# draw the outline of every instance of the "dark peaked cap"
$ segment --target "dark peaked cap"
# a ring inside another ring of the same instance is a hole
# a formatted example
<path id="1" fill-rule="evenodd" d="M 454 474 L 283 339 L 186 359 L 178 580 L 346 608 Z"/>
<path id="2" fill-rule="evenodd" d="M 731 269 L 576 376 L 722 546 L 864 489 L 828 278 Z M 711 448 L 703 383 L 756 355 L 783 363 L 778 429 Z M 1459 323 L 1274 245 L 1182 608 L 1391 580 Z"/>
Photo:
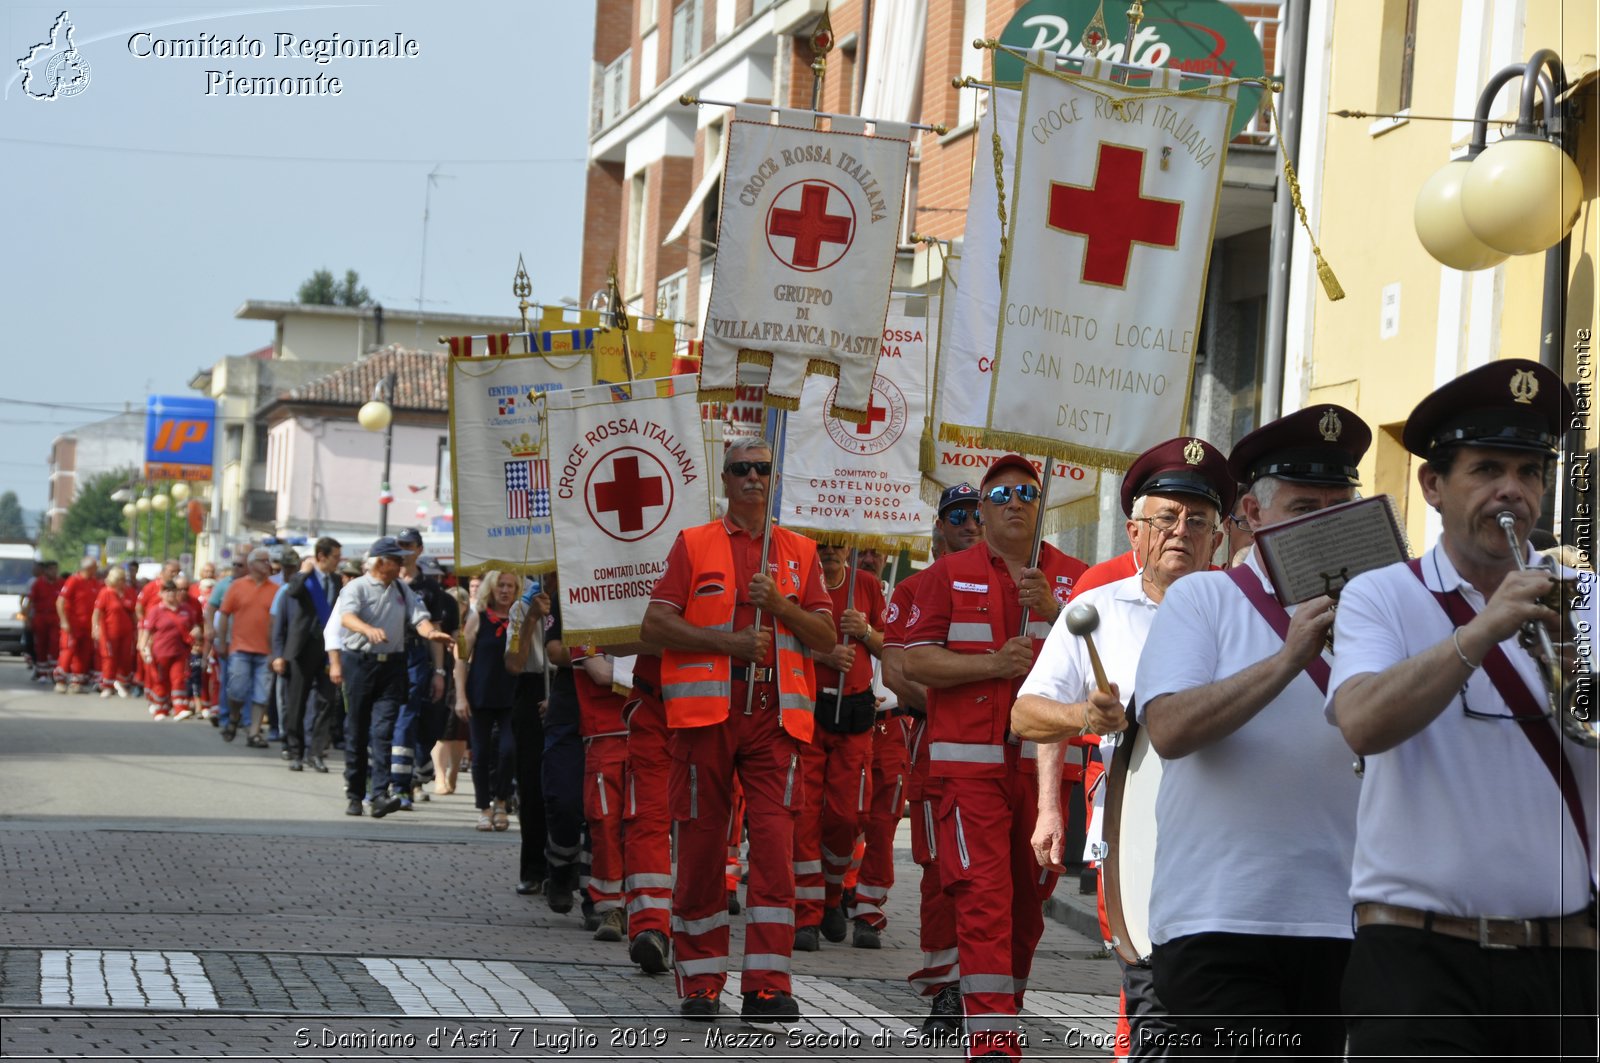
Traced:
<path id="1" fill-rule="evenodd" d="M 1527 359 L 1504 359 L 1475 369 L 1433 391 L 1414 408 L 1404 426 L 1402 442 L 1409 452 L 1427 459 L 1437 447 L 1461 444 L 1555 454 L 1572 411 L 1571 394 L 1558 373 Z"/>
<path id="2" fill-rule="evenodd" d="M 1130 516 L 1133 503 L 1137 497 L 1151 493 L 1195 495 L 1206 499 L 1216 506 L 1220 515 L 1227 515 L 1232 509 L 1237 487 L 1222 453 L 1210 443 L 1194 437 L 1178 437 L 1159 444 L 1147 450 L 1136 459 L 1122 480 L 1121 499 L 1124 516 Z"/>
<path id="3" fill-rule="evenodd" d="M 1371 444 L 1371 430 L 1358 415 L 1342 406 L 1318 403 L 1264 425 L 1238 441 L 1228 459 L 1229 470 L 1239 484 L 1249 486 L 1260 478 L 1270 476 L 1294 482 L 1334 486 L 1355 486 L 1359 484 L 1358 463 Z"/>

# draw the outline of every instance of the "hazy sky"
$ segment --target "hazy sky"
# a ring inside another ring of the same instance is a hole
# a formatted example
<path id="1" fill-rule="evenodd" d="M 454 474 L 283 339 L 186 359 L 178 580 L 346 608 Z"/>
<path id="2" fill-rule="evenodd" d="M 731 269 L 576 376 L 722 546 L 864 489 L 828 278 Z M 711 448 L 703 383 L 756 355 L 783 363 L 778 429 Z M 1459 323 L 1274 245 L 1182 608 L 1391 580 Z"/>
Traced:
<path id="1" fill-rule="evenodd" d="M 56 434 L 157 394 L 184 394 L 195 370 L 272 342 L 271 323 L 235 320 L 234 312 L 246 299 L 289 300 L 314 269 L 354 270 L 395 322 L 418 302 L 426 176 L 441 162 L 427 235 L 426 306 L 444 312 L 514 315 L 511 281 L 519 252 L 525 256 L 536 302 L 577 296 L 594 11 L 592 0 L 463 0 L 451 3 L 378 0 L 372 3 L 275 5 L 100 3 L 66 7 L 89 82 L 79 93 L 46 101 L 28 97 L 17 62 L 49 37 L 63 6 L 8 2 L 0 16 L 0 191 L 8 252 L 0 269 L 0 321 L 7 341 L 0 397 L 0 492 L 11 488 L 29 510 L 45 503 L 48 447 Z M 280 58 L 280 33 L 296 42 L 349 38 L 415 41 L 414 58 Z M 228 96 L 227 71 L 240 78 L 339 78 L 340 95 Z M 160 57 L 171 42 L 203 39 L 259 41 L 262 56 Z M 37 54 L 30 91 L 47 86 L 48 51 Z"/>

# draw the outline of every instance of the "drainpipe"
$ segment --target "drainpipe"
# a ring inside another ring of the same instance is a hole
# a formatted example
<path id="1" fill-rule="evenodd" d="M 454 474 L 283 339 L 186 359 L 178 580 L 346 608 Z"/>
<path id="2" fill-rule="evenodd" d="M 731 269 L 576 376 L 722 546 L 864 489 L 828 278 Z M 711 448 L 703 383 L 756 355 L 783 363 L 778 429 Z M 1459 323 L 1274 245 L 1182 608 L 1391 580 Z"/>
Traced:
<path id="1" fill-rule="evenodd" d="M 1289 283 L 1294 219 L 1292 202 L 1286 180 L 1280 169 L 1272 214 L 1267 311 L 1267 332 L 1262 371 L 1260 426 L 1276 420 L 1282 413 Z M 1280 123 L 1277 133 L 1289 158 L 1298 168 L 1302 102 L 1304 97 L 1304 74 L 1309 16 L 1307 0 L 1289 0 L 1283 6 L 1284 22 L 1279 39 L 1287 43 L 1283 66 L 1285 86 L 1278 108 Z"/>

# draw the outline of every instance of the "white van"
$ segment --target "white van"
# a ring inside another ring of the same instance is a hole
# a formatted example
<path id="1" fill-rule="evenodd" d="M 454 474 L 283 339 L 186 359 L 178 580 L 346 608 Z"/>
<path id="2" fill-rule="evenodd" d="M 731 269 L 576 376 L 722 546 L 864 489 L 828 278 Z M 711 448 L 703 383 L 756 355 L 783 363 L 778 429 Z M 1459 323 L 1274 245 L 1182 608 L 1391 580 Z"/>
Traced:
<path id="1" fill-rule="evenodd" d="M 17 655 L 22 653 L 24 623 L 21 613 L 21 600 L 32 577 L 36 556 L 33 546 L 25 542 L 0 542 L 0 653 Z"/>

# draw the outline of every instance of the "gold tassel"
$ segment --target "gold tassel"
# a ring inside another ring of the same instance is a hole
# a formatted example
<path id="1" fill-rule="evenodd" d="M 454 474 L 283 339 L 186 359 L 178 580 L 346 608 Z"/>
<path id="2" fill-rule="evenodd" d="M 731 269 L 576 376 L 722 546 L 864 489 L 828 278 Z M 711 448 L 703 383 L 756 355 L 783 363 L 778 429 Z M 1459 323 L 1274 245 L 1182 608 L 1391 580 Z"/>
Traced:
<path id="1" fill-rule="evenodd" d="M 1330 301 L 1338 301 L 1344 299 L 1346 294 L 1330 266 L 1325 259 L 1319 247 L 1313 245 L 1313 252 L 1317 262 L 1317 270 L 1319 278 Z"/>
<path id="2" fill-rule="evenodd" d="M 1309 223 L 1295 169 L 1289 157 L 1281 135 L 1281 129 L 1273 101 L 1273 94 L 1281 88 L 1269 78 L 1257 79 L 1264 89 L 1263 97 L 1274 128 L 1280 134 L 1275 137 L 1279 147 L 1283 171 L 1293 204 L 1301 224 L 1311 239 L 1313 255 L 1316 261 L 1318 277 L 1330 301 L 1339 301 L 1345 297 L 1345 292 L 1317 244 Z"/>

